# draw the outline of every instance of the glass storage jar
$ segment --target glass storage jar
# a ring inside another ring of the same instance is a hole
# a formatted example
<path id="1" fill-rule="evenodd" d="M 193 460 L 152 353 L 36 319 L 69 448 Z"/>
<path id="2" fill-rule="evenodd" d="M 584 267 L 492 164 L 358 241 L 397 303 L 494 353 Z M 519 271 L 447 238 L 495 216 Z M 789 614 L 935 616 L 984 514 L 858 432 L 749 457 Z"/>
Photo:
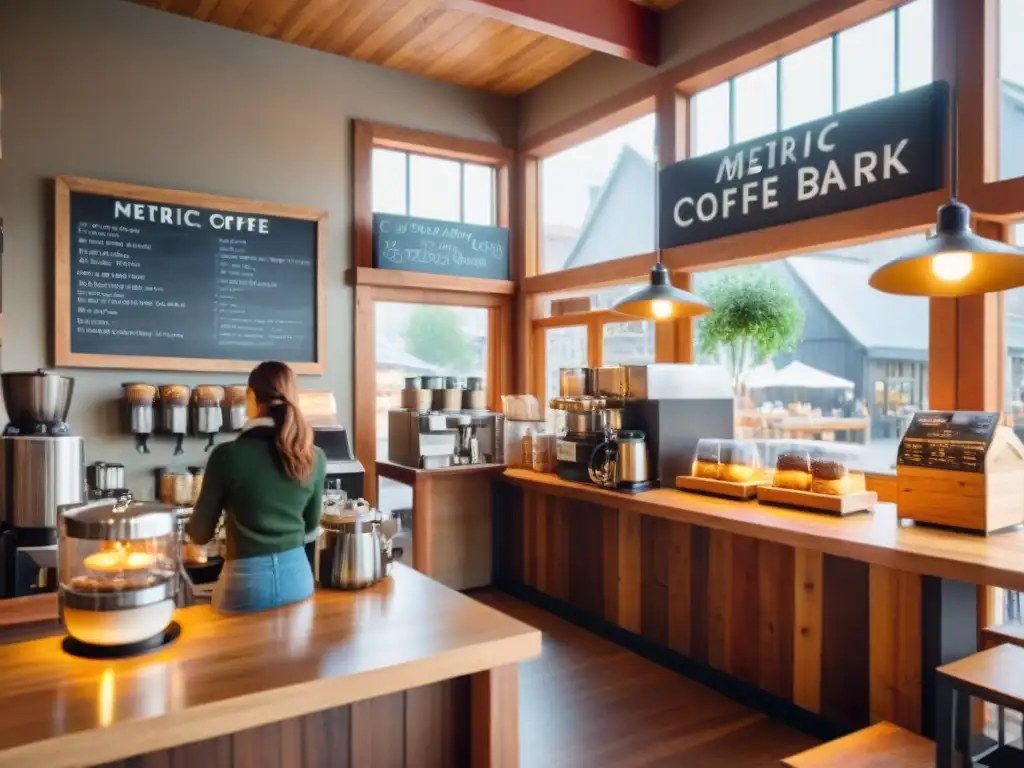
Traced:
<path id="1" fill-rule="evenodd" d="M 179 560 L 176 509 L 156 502 L 124 503 L 110 498 L 62 507 L 59 519 L 58 566 L 59 596 L 63 620 L 69 635 L 80 642 L 96 646 L 124 646 L 150 639 L 163 633 L 170 623 L 174 612 Z"/>

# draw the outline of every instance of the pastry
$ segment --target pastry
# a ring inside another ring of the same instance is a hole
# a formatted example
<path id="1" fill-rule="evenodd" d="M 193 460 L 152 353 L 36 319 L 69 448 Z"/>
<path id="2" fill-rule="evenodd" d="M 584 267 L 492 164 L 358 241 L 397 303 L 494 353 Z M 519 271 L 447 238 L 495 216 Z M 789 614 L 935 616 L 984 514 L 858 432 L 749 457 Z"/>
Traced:
<path id="1" fill-rule="evenodd" d="M 804 491 L 809 490 L 811 485 L 811 464 L 808 455 L 804 453 L 784 453 L 779 455 L 772 483 L 776 487 Z"/>
<path id="2" fill-rule="evenodd" d="M 746 483 L 755 480 L 756 471 L 756 467 L 738 463 L 729 463 L 721 465 L 720 479 L 730 482 L 739 483 Z"/>
<path id="3" fill-rule="evenodd" d="M 709 479 L 719 479 L 720 475 L 720 466 L 717 461 L 706 461 L 699 459 L 694 463 L 694 476 Z"/>
<path id="4" fill-rule="evenodd" d="M 719 479 L 720 475 L 720 445 L 718 441 L 702 440 L 698 443 L 695 462 L 693 468 L 693 476 L 709 479 Z"/>
<path id="5" fill-rule="evenodd" d="M 815 493 L 834 495 L 843 495 L 849 492 L 851 485 L 845 466 L 839 462 L 820 459 L 814 459 L 811 465 L 812 476 L 811 491 Z"/>

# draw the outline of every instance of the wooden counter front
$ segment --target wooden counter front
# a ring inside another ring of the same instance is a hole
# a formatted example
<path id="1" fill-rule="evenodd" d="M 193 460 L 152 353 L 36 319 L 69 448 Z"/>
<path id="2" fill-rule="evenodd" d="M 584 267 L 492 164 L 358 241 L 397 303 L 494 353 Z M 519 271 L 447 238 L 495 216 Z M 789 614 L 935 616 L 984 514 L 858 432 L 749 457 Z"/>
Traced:
<path id="1" fill-rule="evenodd" d="M 1013 531 L 986 537 L 917 526 L 899 526 L 894 504 L 879 503 L 873 513 L 841 518 L 749 502 L 735 501 L 670 489 L 658 489 L 634 495 L 629 495 L 562 480 L 556 476 L 519 469 L 508 469 L 503 478 L 523 487 L 543 493 L 623 509 L 672 521 L 694 524 L 758 539 L 843 557 L 909 572 L 1024 591 L 1024 531 Z"/>
<path id="2" fill-rule="evenodd" d="M 928 736 L 934 724 L 934 669 L 942 663 L 974 652 L 977 647 L 977 583 L 1024 588 L 1024 533 L 981 538 L 924 528 L 898 528 L 893 505 L 879 505 L 873 513 L 840 518 L 664 489 L 631 495 L 563 481 L 554 476 L 508 469 L 494 493 L 495 583 L 513 593 L 608 633 L 638 649 L 777 716 L 802 718 L 825 736 L 886 720 Z"/>
<path id="3" fill-rule="evenodd" d="M 515 685 L 515 664 L 540 653 L 540 632 L 399 565 L 392 578 L 361 592 L 318 591 L 312 600 L 270 612 L 233 616 L 218 615 L 205 605 L 177 611 L 183 635 L 166 650 L 118 661 L 89 661 L 63 653 L 58 636 L 0 647 L 0 712 L 0 766 L 46 766 L 50 768 L 95 765 L 186 745 L 196 747 L 188 761 L 193 767 L 263 765 L 238 759 L 241 752 L 258 753 L 259 744 L 305 756 L 280 762 L 289 765 L 403 765 L 407 760 L 393 761 L 394 748 L 404 755 L 410 727 L 429 728 L 450 698 L 462 696 L 466 717 L 472 708 L 472 765 L 496 765 L 494 725 L 486 719 Z M 267 738 L 269 724 L 281 724 L 276 740 Z M 316 742 L 321 746 L 318 759 L 308 758 Z M 338 749 L 325 757 L 325 743 Z"/>

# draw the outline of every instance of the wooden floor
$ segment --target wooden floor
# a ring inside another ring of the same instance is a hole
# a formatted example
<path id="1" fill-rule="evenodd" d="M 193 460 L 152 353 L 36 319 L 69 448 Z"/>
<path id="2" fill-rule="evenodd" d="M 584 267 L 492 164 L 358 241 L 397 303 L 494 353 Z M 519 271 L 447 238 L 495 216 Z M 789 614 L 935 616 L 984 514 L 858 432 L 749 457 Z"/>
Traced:
<path id="1" fill-rule="evenodd" d="M 529 768 L 610 768 L 648 766 L 747 768 L 778 766 L 781 759 L 817 744 L 813 739 L 535 607 L 497 591 L 481 591 L 472 596 L 543 631 L 543 656 L 520 666 L 520 765 Z"/>

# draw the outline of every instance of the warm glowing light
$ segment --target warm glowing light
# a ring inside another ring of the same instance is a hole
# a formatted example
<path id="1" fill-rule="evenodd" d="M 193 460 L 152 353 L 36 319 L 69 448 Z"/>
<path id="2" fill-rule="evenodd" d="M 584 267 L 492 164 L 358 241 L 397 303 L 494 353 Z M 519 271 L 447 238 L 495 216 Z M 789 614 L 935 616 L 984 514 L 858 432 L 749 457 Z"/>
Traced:
<path id="1" fill-rule="evenodd" d="M 654 318 L 659 319 L 664 319 L 669 318 L 672 314 L 672 306 L 670 301 L 663 299 L 657 299 L 652 302 L 651 308 Z"/>
<path id="2" fill-rule="evenodd" d="M 152 567 L 156 561 L 156 555 L 144 552 L 135 552 L 124 549 L 117 549 L 112 551 L 98 552 L 87 556 L 84 560 L 84 564 L 87 569 L 106 573 L 124 571 L 144 570 Z"/>
<path id="3" fill-rule="evenodd" d="M 98 710 L 99 720 L 101 727 L 107 727 L 111 725 L 113 721 L 115 698 L 115 678 L 113 669 L 108 667 L 103 672 L 100 681 L 98 693 Z"/>
<path id="4" fill-rule="evenodd" d="M 952 252 L 938 254 L 933 257 L 931 263 L 932 270 L 936 277 L 947 282 L 955 282 L 963 279 L 972 272 L 973 264 L 972 254 L 968 252 Z"/>

